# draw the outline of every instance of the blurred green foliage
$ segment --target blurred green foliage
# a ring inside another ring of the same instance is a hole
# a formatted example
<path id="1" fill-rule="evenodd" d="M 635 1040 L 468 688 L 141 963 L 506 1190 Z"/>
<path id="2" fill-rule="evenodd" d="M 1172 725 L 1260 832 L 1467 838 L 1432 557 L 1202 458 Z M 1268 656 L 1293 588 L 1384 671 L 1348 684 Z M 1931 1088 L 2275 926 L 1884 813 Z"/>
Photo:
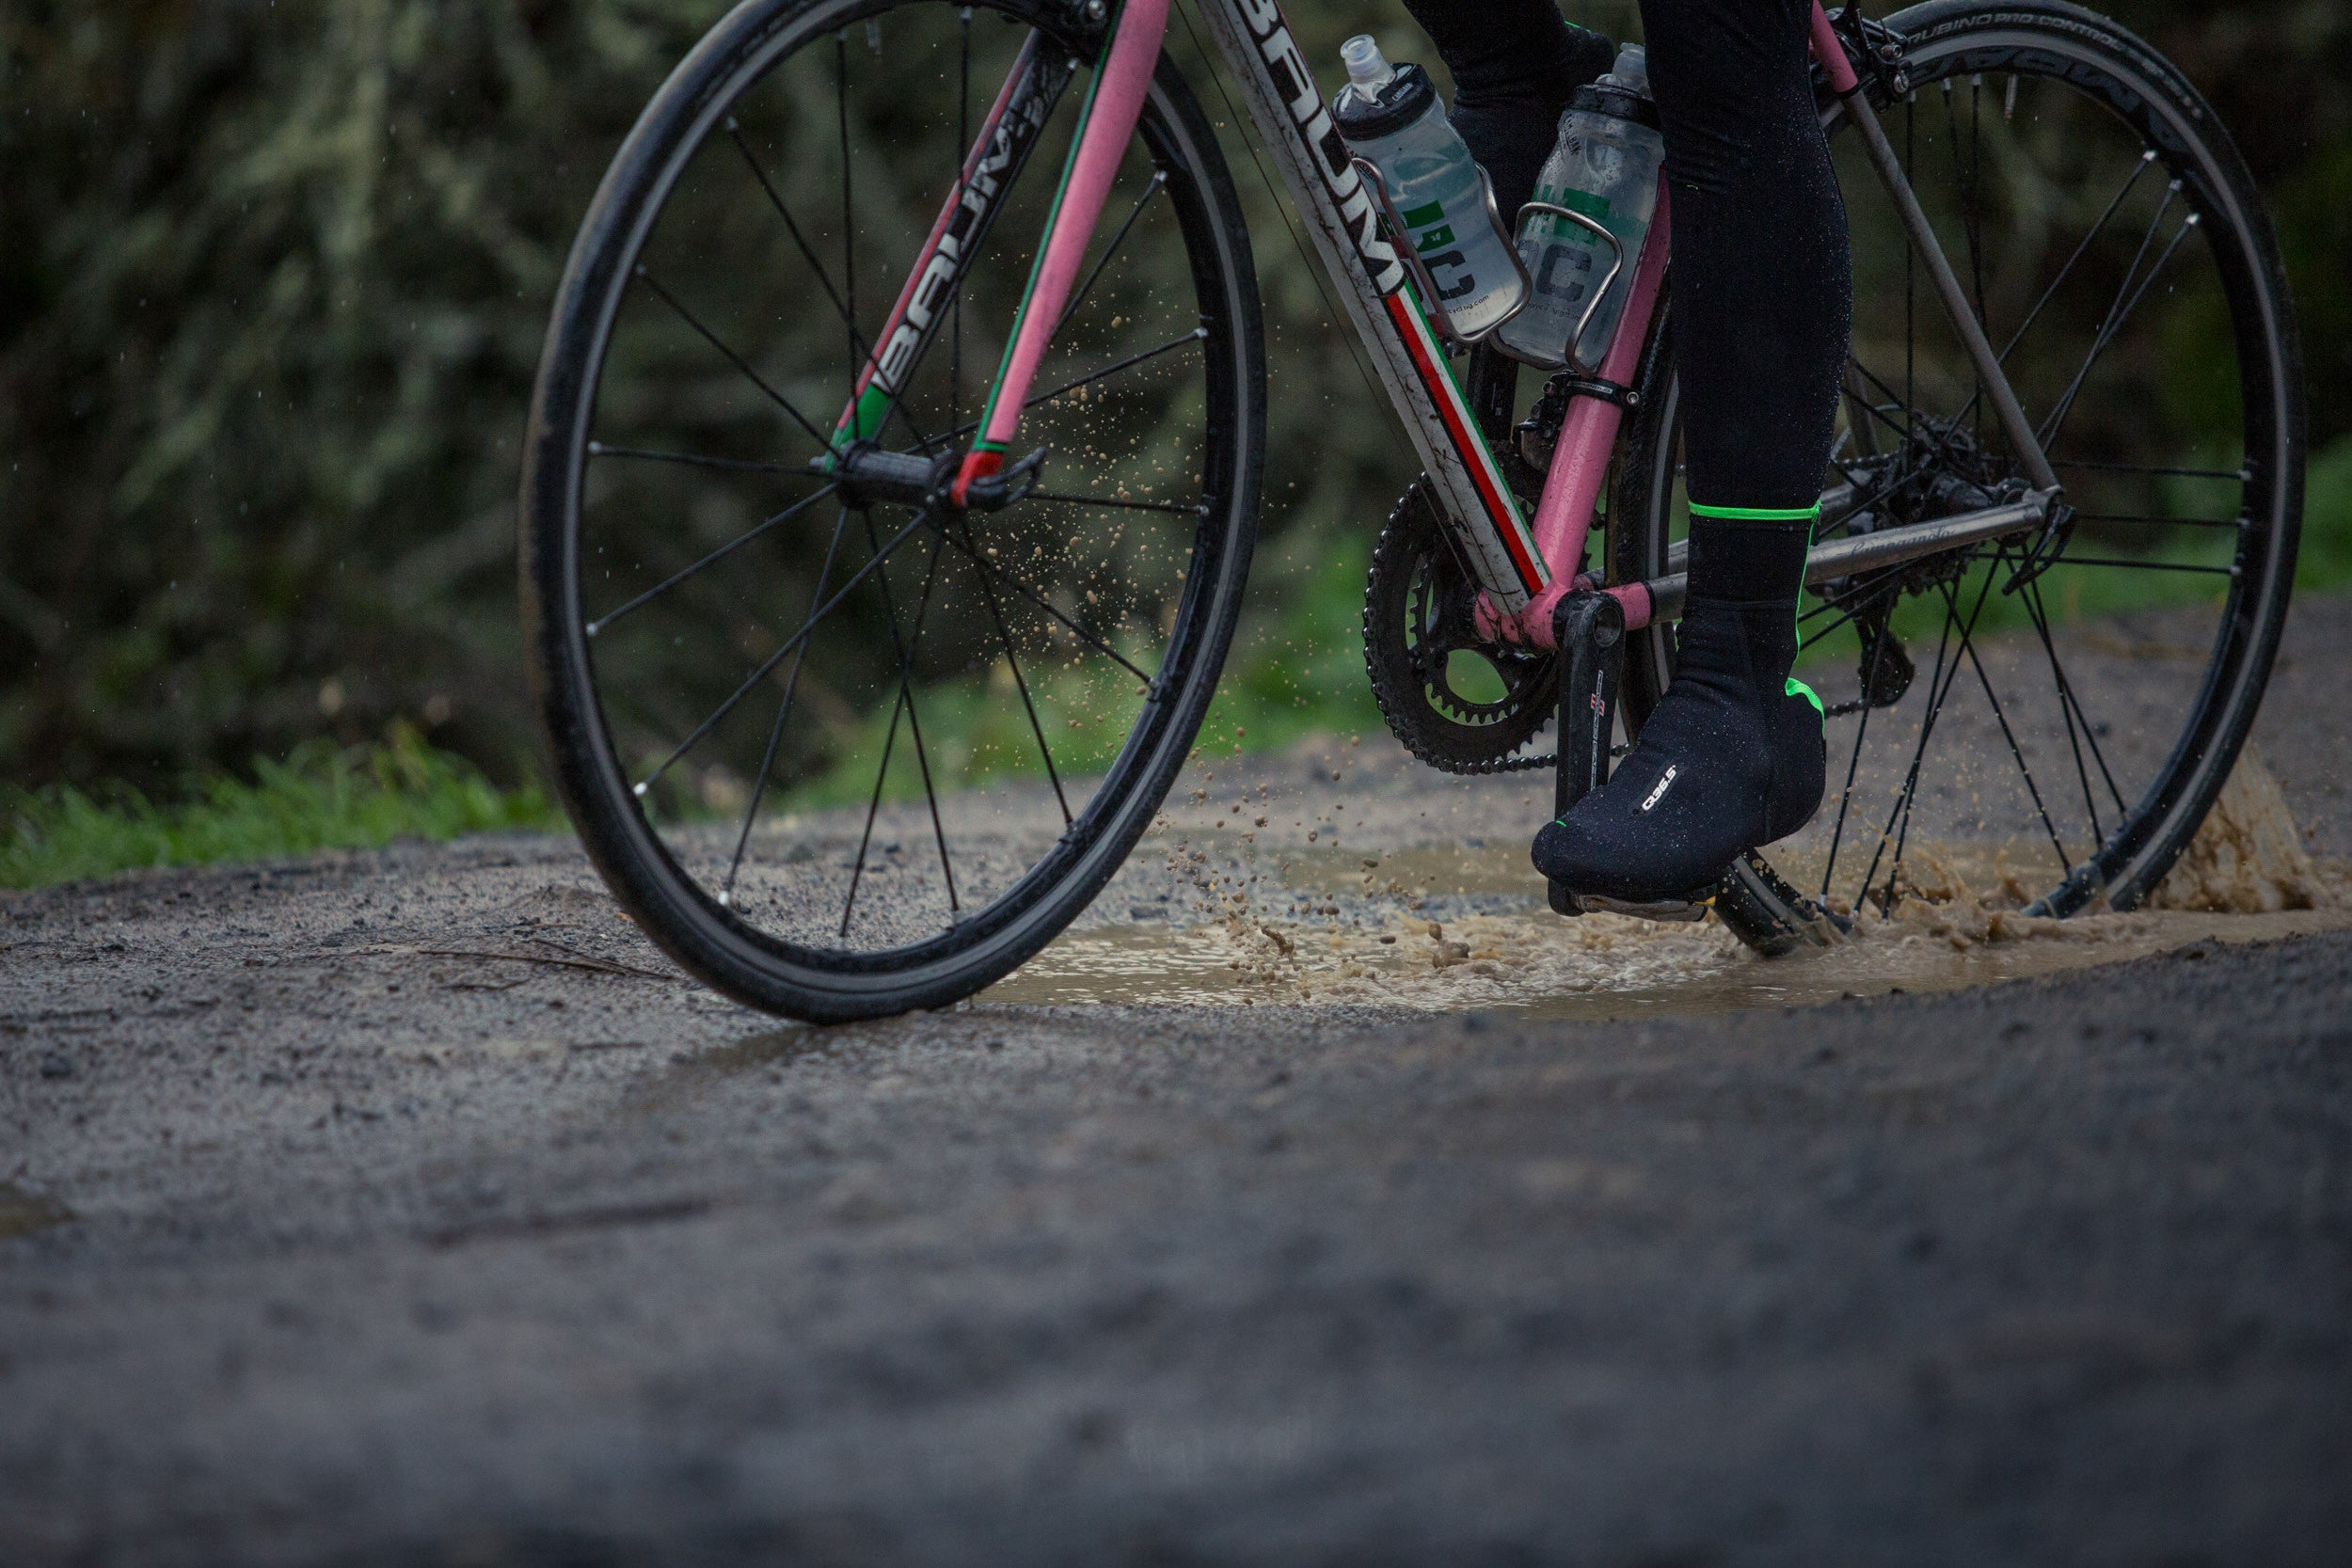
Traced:
<path id="1" fill-rule="evenodd" d="M 183 781 L 169 803 L 159 804 L 133 786 L 118 783 L 89 792 L 56 784 L 34 792 L 0 788 L 0 888 L 42 885 L 137 868 L 261 859 L 324 848 L 378 847 L 403 835 L 438 840 L 494 829 L 552 826 L 550 804 L 535 789 L 501 790 L 469 764 L 427 744 L 411 725 L 397 723 L 380 743 L 346 749 L 320 737 L 298 743 L 284 760 L 255 759 L 251 783 L 215 771 Z"/>
<path id="2" fill-rule="evenodd" d="M 710 0 L 131 0 L 102 6 L 14 0 L 0 11 L 0 776 L 25 787 L 122 779 L 154 791 L 252 757 L 341 755 L 403 717 L 506 781 L 530 768 L 513 607 L 513 491 L 526 400 L 555 277 L 602 166 L 661 76 L 720 11 Z M 1217 722 L 1269 740 L 1308 722 L 1371 722 L 1353 650 L 1355 588 L 1369 536 L 1410 474 L 1269 197 L 1234 143 L 1268 305 L 1277 388 L 1267 531 L 1253 613 Z M 2184 64 L 2237 134 L 2272 200 L 2302 304 L 2317 449 L 2352 430 L 2352 0 L 2115 0 L 2111 8 Z M 1351 0 L 1293 8 L 1316 58 L 1367 25 L 1405 56 L 1427 55 L 1399 6 Z M 2313 562 L 2330 579 L 2352 571 L 2352 448 L 2337 448 L 2315 496 Z M 1631 6 L 1612 0 L 1569 12 L 1613 32 L 1629 25 Z M 89 798 L 52 793 L 27 821 L 65 824 Z"/>

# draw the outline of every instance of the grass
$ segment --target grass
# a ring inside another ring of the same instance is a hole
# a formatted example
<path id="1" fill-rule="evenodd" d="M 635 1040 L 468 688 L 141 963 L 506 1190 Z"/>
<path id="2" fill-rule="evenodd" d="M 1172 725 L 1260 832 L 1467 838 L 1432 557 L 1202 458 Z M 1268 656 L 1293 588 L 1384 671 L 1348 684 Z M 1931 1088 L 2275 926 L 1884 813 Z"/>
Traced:
<path id="1" fill-rule="evenodd" d="M 2296 584 L 2299 591 L 2339 588 L 2352 582 L 2352 436 L 2334 442 L 2312 460 L 2309 470 L 2304 530 L 2298 560 Z"/>
<path id="2" fill-rule="evenodd" d="M 501 790 L 469 761 L 431 746 L 413 727 L 399 723 L 379 743 L 346 750 L 320 740 L 298 748 L 283 761 L 256 758 L 251 781 L 223 774 L 188 780 L 175 800 L 160 803 L 127 786 L 103 787 L 91 794 L 69 787 L 0 793 L 0 887 L 35 887 L 142 868 L 270 859 L 326 848 L 377 847 L 402 836 L 438 840 L 485 830 L 554 826 L 557 815 L 537 789 Z"/>

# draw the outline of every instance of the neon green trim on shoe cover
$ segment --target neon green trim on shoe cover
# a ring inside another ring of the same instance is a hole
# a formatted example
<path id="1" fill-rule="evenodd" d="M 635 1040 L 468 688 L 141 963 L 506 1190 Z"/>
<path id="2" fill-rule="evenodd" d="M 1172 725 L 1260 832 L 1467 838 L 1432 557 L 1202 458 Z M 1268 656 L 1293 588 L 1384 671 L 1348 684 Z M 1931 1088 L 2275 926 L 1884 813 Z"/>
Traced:
<path id="1" fill-rule="evenodd" d="M 1763 509 L 1706 506 L 1695 502 L 1689 507 L 1692 516 L 1718 520 L 1766 522 L 1799 522 L 1817 523 L 1822 511 L 1820 502 L 1804 509 Z M 1784 695 L 1802 695 L 1826 722 L 1825 706 L 1816 692 L 1805 683 L 1791 675 L 1787 678 Z M 1801 619 L 1798 643 L 1803 644 Z"/>
<path id="2" fill-rule="evenodd" d="M 1821 509 L 1819 502 L 1810 507 L 1800 509 L 1763 509 L 1719 507 L 1692 503 L 1689 510 L 1693 516 L 1720 520 L 1778 522 L 1818 521 Z"/>
<path id="3" fill-rule="evenodd" d="M 1825 726 L 1826 710 L 1821 699 L 1808 685 L 1791 674 L 1786 681 L 1785 695 L 1801 695 L 1811 704 Z M 1801 652 L 1804 645 L 1803 620 L 1803 571 L 1801 567 L 1798 603 L 1795 614 L 1796 640 Z M 1818 503 L 1809 514 L 1797 515 L 1810 517 L 1817 523 L 1821 510 Z M 1806 564 L 1809 565 L 1811 532 L 1808 529 Z"/>

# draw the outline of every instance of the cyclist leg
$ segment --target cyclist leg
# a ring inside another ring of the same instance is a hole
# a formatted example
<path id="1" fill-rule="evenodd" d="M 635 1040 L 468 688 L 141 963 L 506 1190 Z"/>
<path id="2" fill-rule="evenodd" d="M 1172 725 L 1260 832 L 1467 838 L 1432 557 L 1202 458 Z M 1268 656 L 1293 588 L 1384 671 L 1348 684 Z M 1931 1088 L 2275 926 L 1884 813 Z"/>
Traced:
<path id="1" fill-rule="evenodd" d="M 1789 673 L 1797 649 L 1795 616 L 1823 471 L 1830 452 L 1851 320 L 1851 268 L 1845 214 L 1811 92 L 1808 43 L 1811 0 L 1642 0 L 1652 85 L 1664 128 L 1674 246 L 1671 290 L 1692 522 L 1689 594 L 1676 678 L 1611 782 L 1537 836 L 1536 865 L 1579 891 L 1637 901 L 1679 897 L 1714 880 L 1739 854 L 1798 831 L 1817 812 L 1824 788 L 1820 704 Z"/>
<path id="2" fill-rule="evenodd" d="M 1406 0 L 1406 8 L 1429 36 L 1454 77 L 1456 90 L 1450 119 L 1493 181 L 1499 209 L 1508 226 L 1534 192 L 1538 173 L 1555 140 L 1559 117 L 1575 88 L 1597 79 L 1613 63 L 1616 48 L 1606 37 L 1565 23 L 1552 0 Z"/>

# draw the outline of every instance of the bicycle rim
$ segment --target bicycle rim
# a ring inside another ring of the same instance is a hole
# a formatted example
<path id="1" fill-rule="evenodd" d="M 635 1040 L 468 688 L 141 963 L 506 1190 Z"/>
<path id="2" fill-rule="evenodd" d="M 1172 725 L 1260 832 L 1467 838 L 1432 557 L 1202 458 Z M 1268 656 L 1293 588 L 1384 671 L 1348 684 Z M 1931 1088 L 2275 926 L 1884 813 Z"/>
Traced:
<path id="1" fill-rule="evenodd" d="M 2065 538 L 2004 541 L 1807 594 L 1800 671 L 1829 703 L 1830 795 L 1814 825 L 1745 869 L 1725 919 L 1767 952 L 1793 946 L 1821 901 L 1836 912 L 1959 897 L 2056 915 L 2136 907 L 2153 894 L 2229 776 L 2260 702 L 2291 591 L 2301 500 L 2300 367 L 2291 306 L 2265 220 L 2236 153 L 2187 83 L 2129 33 L 2070 5 L 1931 4 L 1895 17 L 1915 91 L 1880 114 L 2080 514 Z M 1856 515 L 1823 529 L 1825 540 L 1963 507 L 1947 481 L 1997 485 L 2017 473 L 1917 259 L 1840 115 L 1831 131 L 1856 242 L 1856 329 L 1836 463 L 1824 490 Z M 1617 577 L 1653 576 L 1677 563 L 1688 515 L 1677 471 L 1677 401 L 1665 354 L 1652 408 L 1637 429 L 1620 498 L 1630 528 L 1610 543 Z M 1672 629 L 1634 639 L 1628 680 L 1629 716 L 1639 721 L 1672 673 Z"/>
<path id="2" fill-rule="evenodd" d="M 1253 540 L 1263 413 L 1261 332 L 1246 234 L 1208 124 L 1165 58 L 1022 433 L 1049 458 L 1035 496 L 995 513 L 954 514 L 842 487 L 811 470 L 945 202 L 972 188 L 961 158 L 1037 24 L 1067 19 L 1025 5 L 752 4 L 738 8 L 681 65 L 617 156 L 574 250 L 543 367 L 525 481 L 525 607 L 534 672 L 561 793 L 598 868 L 644 929 L 691 970 L 744 1002 L 810 1019 L 869 1017 L 959 999 L 1012 969 L 1082 911 L 1148 824 L 1189 750 L 1230 640 Z M 1041 53 L 1069 73 L 1026 159 L 983 170 L 1003 191 L 960 292 L 933 302 L 942 325 L 879 440 L 909 457 L 958 450 L 999 360 L 1088 79 L 1088 41 L 1040 30 Z"/>

